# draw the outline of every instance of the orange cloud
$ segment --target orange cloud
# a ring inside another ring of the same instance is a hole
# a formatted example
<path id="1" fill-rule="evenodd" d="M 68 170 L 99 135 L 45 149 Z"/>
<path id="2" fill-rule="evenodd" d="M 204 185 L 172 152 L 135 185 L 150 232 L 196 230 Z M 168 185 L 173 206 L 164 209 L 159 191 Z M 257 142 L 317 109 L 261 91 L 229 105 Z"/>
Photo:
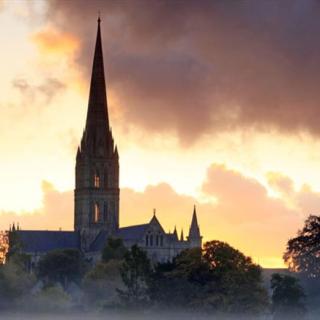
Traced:
<path id="1" fill-rule="evenodd" d="M 79 47 L 79 42 L 76 37 L 68 33 L 65 33 L 49 28 L 38 32 L 32 35 L 31 39 L 35 43 L 39 50 L 41 54 L 57 56 L 66 56 L 74 54 Z"/>
<path id="2" fill-rule="evenodd" d="M 46 181 L 42 181 L 43 203 L 42 207 L 32 212 L 20 213 L 4 211 L 0 212 L 0 228 L 7 230 L 10 224 L 19 222 L 22 229 L 56 230 L 60 228 L 64 230 L 73 230 L 73 191 L 61 192 L 57 191 L 52 184 Z"/>
<path id="3" fill-rule="evenodd" d="M 296 206 L 289 206 L 286 199 L 269 197 L 267 188 L 254 179 L 243 176 L 240 172 L 229 169 L 223 165 L 214 164 L 208 169 L 206 179 L 202 186 L 202 190 L 207 199 L 218 199 L 214 202 L 201 203 L 191 196 L 178 194 L 170 185 L 164 183 L 153 186 L 149 186 L 142 192 L 136 192 L 131 189 L 121 189 L 121 224 L 126 225 L 147 222 L 151 217 L 153 207 L 157 208 L 157 216 L 167 231 L 177 225 L 179 232 L 183 227 L 185 236 L 189 226 L 193 203 L 197 205 L 198 217 L 204 241 L 215 239 L 226 241 L 249 255 L 253 256 L 256 261 L 267 267 L 276 267 L 283 266 L 282 257 L 288 239 L 296 234 L 297 230 L 302 226 L 305 216 L 309 214 L 309 207 L 320 207 L 320 194 L 305 188 L 298 191 L 292 190 L 292 201 Z M 287 177 L 274 174 L 274 179 L 278 180 L 278 184 L 284 188 L 292 184 L 291 179 Z"/>
<path id="4" fill-rule="evenodd" d="M 167 231 L 172 230 L 176 224 L 179 232 L 184 228 L 184 234 L 187 235 L 192 213 L 193 205 L 196 204 L 201 231 L 205 241 L 212 239 L 227 241 L 247 254 L 252 256 L 264 266 L 282 266 L 282 255 L 288 239 L 293 236 L 302 225 L 304 218 L 309 213 L 306 208 L 320 205 L 320 194 L 308 189 L 295 192 L 296 202 L 301 205 L 295 209 L 287 207 L 286 201 L 269 197 L 267 189 L 254 179 L 248 178 L 235 171 L 227 169 L 224 165 L 214 165 L 208 169 L 207 178 L 202 188 L 204 193 L 210 197 L 215 197 L 217 202 L 200 203 L 194 198 L 190 196 L 179 194 L 169 185 L 165 183 L 147 187 L 143 192 L 137 192 L 128 188 L 121 189 L 120 220 L 121 226 L 144 223 L 150 220 L 152 216 L 153 208 L 157 208 L 157 216 Z M 43 206 L 34 213 L 19 216 L 13 213 L 2 213 L 0 221 L 2 229 L 6 227 L 13 221 L 19 221 L 23 229 L 57 229 L 61 226 L 64 230 L 73 228 L 73 191 L 59 192 L 49 182 L 43 182 Z"/>

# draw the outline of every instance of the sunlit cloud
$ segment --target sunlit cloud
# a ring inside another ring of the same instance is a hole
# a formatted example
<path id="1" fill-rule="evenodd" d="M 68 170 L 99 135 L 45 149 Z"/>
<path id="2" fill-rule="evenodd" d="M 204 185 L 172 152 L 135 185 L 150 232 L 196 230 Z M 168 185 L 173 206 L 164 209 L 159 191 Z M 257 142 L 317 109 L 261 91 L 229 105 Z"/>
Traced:
<path id="1" fill-rule="evenodd" d="M 317 38 L 320 26 L 316 8 L 319 4 L 313 1 L 289 1 L 275 12 L 276 1 L 261 2 L 249 1 L 244 5 L 203 1 L 195 7 L 192 1 L 182 6 L 177 2 L 142 1 L 139 7 L 128 1 L 121 3 L 110 1 L 29 1 L 24 3 L 0 0 L 1 29 L 0 37 L 5 45 L 1 50 L 0 106 L 1 148 L 0 195 L 0 223 L 3 228 L 13 221 L 19 220 L 24 228 L 43 229 L 73 229 L 73 197 L 75 154 L 84 128 L 96 29 L 97 5 L 101 11 L 103 44 L 111 125 L 120 154 L 121 225 L 147 222 L 150 218 L 154 207 L 167 231 L 176 225 L 186 233 L 190 222 L 193 205 L 197 204 L 204 238 L 226 240 L 267 266 L 279 266 L 286 239 L 293 235 L 307 214 L 319 212 L 320 171 L 319 167 L 320 151 L 318 117 L 319 48 Z"/>
<path id="2" fill-rule="evenodd" d="M 36 44 L 41 54 L 46 55 L 57 57 L 61 57 L 61 56 L 65 57 L 74 54 L 79 47 L 79 41 L 72 34 L 59 32 L 59 31 L 49 28 L 45 29 L 47 30 L 42 30 L 35 33 L 31 36 L 32 41 Z"/>
<path id="3" fill-rule="evenodd" d="M 217 202 L 207 201 L 203 202 L 192 196 L 177 193 L 168 183 L 147 186 L 143 191 L 138 191 L 128 188 L 121 189 L 120 218 L 120 224 L 123 226 L 148 222 L 152 217 L 155 208 L 157 216 L 167 231 L 172 231 L 176 226 L 180 235 L 181 229 L 187 237 L 192 216 L 193 206 L 196 204 L 199 222 L 204 241 L 215 239 L 226 241 L 248 254 L 254 257 L 255 261 L 266 267 L 283 267 L 282 256 L 286 243 L 290 237 L 294 236 L 312 206 L 320 204 L 320 194 L 308 189 L 293 192 L 291 196 L 297 200 L 295 209 L 288 207 L 286 201 L 268 196 L 267 189 L 256 180 L 244 176 L 240 173 L 219 164 L 212 164 L 207 172 L 207 176 L 202 187 L 204 193 L 217 199 Z M 22 228 L 29 229 L 56 229 L 61 228 L 70 230 L 73 226 L 73 191 L 60 192 L 49 182 L 42 182 L 43 205 L 35 211 L 19 214 L 12 212 L 1 212 L 1 228 L 6 228 L 10 223 L 19 221 Z"/>

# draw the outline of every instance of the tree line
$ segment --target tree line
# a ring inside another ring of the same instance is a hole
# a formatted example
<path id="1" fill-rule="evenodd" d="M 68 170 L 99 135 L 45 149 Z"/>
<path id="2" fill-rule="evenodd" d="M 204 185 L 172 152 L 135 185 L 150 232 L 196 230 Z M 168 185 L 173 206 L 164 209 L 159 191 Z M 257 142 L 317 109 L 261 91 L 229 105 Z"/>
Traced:
<path id="1" fill-rule="evenodd" d="M 299 279 L 291 274 L 272 274 L 269 290 L 264 284 L 262 268 L 241 252 L 224 242 L 214 240 L 205 243 L 203 247 L 185 250 L 172 260 L 165 263 L 151 263 L 145 251 L 136 246 L 126 249 L 121 239 L 109 239 L 101 254 L 101 261 L 94 265 L 90 264 L 80 251 L 72 249 L 56 250 L 49 252 L 41 258 L 34 273 L 30 273 L 26 268 L 29 257 L 22 252 L 17 235 L 12 235 L 15 245 L 9 250 L 6 263 L 0 267 L 0 309 L 4 310 L 9 308 L 53 311 L 73 310 L 125 310 L 129 309 L 178 310 L 211 314 L 250 315 L 273 314 L 274 319 L 281 319 L 284 315 L 301 320 L 306 312 L 306 295 Z M 289 240 L 284 258 L 290 270 L 305 275 L 305 279 L 314 280 L 320 278 L 319 266 L 320 252 L 320 217 L 310 216 L 296 237 Z"/>

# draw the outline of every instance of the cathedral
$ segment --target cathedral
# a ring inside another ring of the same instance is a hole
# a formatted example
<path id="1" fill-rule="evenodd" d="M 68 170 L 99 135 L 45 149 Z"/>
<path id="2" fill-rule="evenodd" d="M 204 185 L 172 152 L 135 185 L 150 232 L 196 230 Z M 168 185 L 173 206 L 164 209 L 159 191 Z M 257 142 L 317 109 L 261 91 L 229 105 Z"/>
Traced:
<path id="1" fill-rule="evenodd" d="M 100 22 L 99 18 L 91 78 L 89 98 L 85 128 L 76 156 L 74 202 L 74 231 L 51 231 L 15 230 L 22 245 L 22 250 L 31 256 L 34 264 L 48 251 L 57 249 L 74 248 L 81 250 L 93 263 L 100 259 L 101 251 L 110 237 L 122 239 L 125 246 L 129 248 L 135 244 L 145 250 L 152 261 L 157 262 L 169 261 L 184 249 L 201 247 L 202 239 L 197 219 L 196 208 L 194 208 L 188 236 L 185 240 L 182 233 L 179 239 L 176 229 L 171 233 L 166 233 L 157 218 L 155 210 L 149 223 L 124 227 L 119 227 L 119 199 L 120 195 L 119 182 L 119 156 L 109 123 L 108 109 L 101 37 Z"/>

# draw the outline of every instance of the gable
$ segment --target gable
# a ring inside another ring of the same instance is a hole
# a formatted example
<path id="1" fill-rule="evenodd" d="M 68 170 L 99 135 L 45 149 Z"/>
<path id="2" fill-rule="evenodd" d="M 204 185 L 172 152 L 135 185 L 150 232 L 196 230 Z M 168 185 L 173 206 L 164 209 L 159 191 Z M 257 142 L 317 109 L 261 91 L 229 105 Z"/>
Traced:
<path id="1" fill-rule="evenodd" d="M 158 233 L 165 234 L 165 232 L 159 221 L 155 215 L 154 215 L 148 225 L 148 227 L 146 231 L 150 232 L 154 232 Z"/>

